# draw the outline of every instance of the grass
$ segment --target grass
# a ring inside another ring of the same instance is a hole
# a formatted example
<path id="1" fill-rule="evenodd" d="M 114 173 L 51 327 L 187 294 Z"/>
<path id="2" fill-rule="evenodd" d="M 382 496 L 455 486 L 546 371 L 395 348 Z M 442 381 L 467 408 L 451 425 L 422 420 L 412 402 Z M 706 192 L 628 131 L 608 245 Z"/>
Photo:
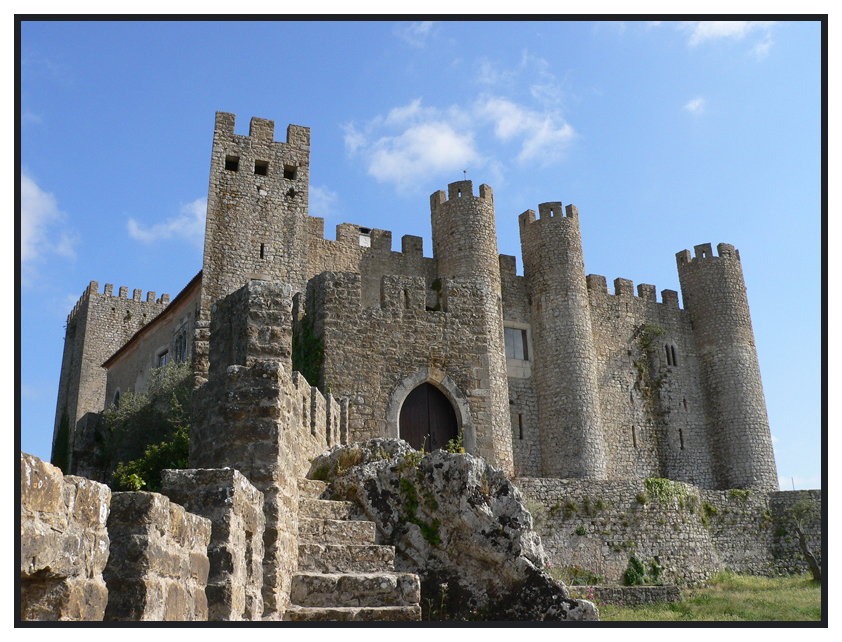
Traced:
<path id="1" fill-rule="evenodd" d="M 655 604 L 633 608 L 607 604 L 599 606 L 601 621 L 673 621 L 677 622 L 698 621 L 820 621 L 822 609 L 821 600 L 821 586 L 813 582 L 811 576 L 806 574 L 776 578 L 745 576 L 724 572 L 719 574 L 709 587 L 701 589 L 690 589 L 683 591 L 682 602 L 674 604 Z"/>

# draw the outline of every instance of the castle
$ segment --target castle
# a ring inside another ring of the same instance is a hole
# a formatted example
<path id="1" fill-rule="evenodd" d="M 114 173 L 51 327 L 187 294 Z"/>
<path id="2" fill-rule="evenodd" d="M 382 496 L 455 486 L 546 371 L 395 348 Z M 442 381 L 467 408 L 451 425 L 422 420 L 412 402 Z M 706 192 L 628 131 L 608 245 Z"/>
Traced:
<path id="1" fill-rule="evenodd" d="M 463 179 L 431 195 L 432 258 L 424 256 L 422 238 L 403 235 L 400 253 L 392 250 L 391 232 L 344 223 L 337 227 L 336 241 L 324 239 L 324 219 L 308 216 L 310 129 L 289 125 L 285 142 L 274 141 L 274 122 L 253 117 L 248 137 L 234 134 L 234 114 L 216 114 L 202 270 L 175 297 L 119 288 L 92 281 L 68 317 L 53 441 L 53 466 L 21 453 L 21 575 L 26 619 L 420 619 L 425 566 L 370 521 L 350 517 L 361 494 L 332 502 L 334 488 L 313 479 L 326 451 L 347 471 L 364 457 L 390 459 L 381 446 L 406 450 L 399 438 L 432 456 L 403 459 L 393 470 L 411 476 L 385 491 L 372 476 L 364 479 L 369 509 L 391 497 L 401 511 L 402 532 L 450 556 L 444 567 L 458 567 L 474 555 L 487 567 L 490 553 L 438 542 L 437 502 L 426 486 L 422 507 L 412 484 L 429 482 L 419 465 L 435 472 L 451 456 L 464 466 L 461 490 L 439 496 L 442 506 L 476 510 L 450 530 L 502 546 L 494 558 L 511 564 L 522 536 L 544 548 L 520 567 L 539 572 L 541 564 L 591 570 L 590 582 L 619 582 L 632 554 L 674 584 L 702 584 L 725 566 L 739 572 L 769 575 L 805 570 L 787 520 L 801 494 L 777 491 L 777 475 L 739 254 L 733 246 L 704 244 L 676 255 L 684 309 L 676 291 L 664 290 L 618 278 L 610 295 L 605 277 L 585 274 L 577 207 L 549 201 L 518 216 L 525 275 L 517 276 L 515 257 L 498 255 L 493 189 Z M 98 453 L 102 410 L 119 404 L 124 393 L 144 390 L 154 370 L 170 362 L 190 362 L 193 374 L 189 469 L 164 471 L 162 492 L 110 492 Z M 807 497 L 818 509 L 805 529 L 821 560 L 821 490 Z M 576 599 L 563 618 L 590 618 Z M 511 502 L 491 500 L 488 469 L 501 484 L 495 492 Z M 484 458 L 442 453 L 443 446 Z M 520 602 L 523 576 L 510 593 Z M 373 585 L 404 587 L 367 593 Z M 338 590 L 338 576 L 355 590 Z"/>
<path id="2" fill-rule="evenodd" d="M 675 291 L 663 290 L 658 302 L 655 286 L 617 278 L 611 295 L 604 276 L 585 275 L 577 207 L 547 202 L 518 216 L 525 276 L 516 276 L 516 257 L 497 254 L 493 190 L 483 183 L 475 194 L 471 181 L 458 181 L 431 195 L 432 258 L 423 256 L 422 237 L 403 235 L 400 252 L 393 251 L 391 232 L 345 223 L 337 226 L 336 241 L 324 239 L 324 220 L 308 215 L 310 128 L 289 125 L 285 142 L 274 141 L 274 121 L 252 118 L 248 137 L 234 134 L 234 114 L 216 113 L 202 269 L 175 298 L 126 289 L 91 282 L 68 318 L 52 450 L 67 448 L 71 473 L 95 477 L 90 459 L 93 417 L 129 391 L 142 391 L 151 370 L 170 361 L 193 360 L 197 388 L 208 380 L 211 312 L 215 304 L 251 280 L 282 282 L 291 288 L 293 305 L 290 323 L 294 346 L 316 348 L 317 357 L 296 364 L 331 401 L 342 442 L 398 436 L 430 452 L 460 437 L 467 451 L 481 456 L 511 476 L 603 480 L 666 478 L 708 489 L 778 490 L 777 475 L 739 254 L 733 246 L 704 244 L 676 254 L 684 310 Z"/>

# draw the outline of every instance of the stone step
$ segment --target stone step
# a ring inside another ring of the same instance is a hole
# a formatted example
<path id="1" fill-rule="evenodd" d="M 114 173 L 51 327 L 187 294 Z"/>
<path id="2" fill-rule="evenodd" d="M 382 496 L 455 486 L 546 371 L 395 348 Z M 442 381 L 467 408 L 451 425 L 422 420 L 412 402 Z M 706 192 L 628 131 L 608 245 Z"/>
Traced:
<path id="1" fill-rule="evenodd" d="M 420 581 L 417 575 L 408 573 L 359 573 L 355 574 L 337 573 L 324 574 L 318 573 L 296 573 L 292 578 L 290 593 L 290 603 L 298 606 L 309 607 L 360 607 L 411 606 L 418 605 L 420 601 Z"/>
<path id="2" fill-rule="evenodd" d="M 363 573 L 382 572 L 394 572 L 394 547 L 390 546 L 371 545 L 327 544 L 313 542 L 299 544 L 298 567 L 299 572 L 334 573 L 342 573 L 355 572 Z"/>
<path id="3" fill-rule="evenodd" d="M 299 521 L 299 542 L 329 543 L 336 544 L 375 544 L 375 523 L 368 521 L 350 521 L 302 517 Z"/>
<path id="4" fill-rule="evenodd" d="M 360 607 L 301 607 L 292 605 L 287 608 L 283 620 L 288 621 L 421 621 L 421 609 L 419 605 L 407 606 Z"/>
<path id="5" fill-rule="evenodd" d="M 353 502 L 345 501 L 332 501 L 319 499 L 301 498 L 299 501 L 299 516 L 301 517 L 340 520 L 352 520 L 357 514 L 357 510 L 356 506 Z"/>
<path id="6" fill-rule="evenodd" d="M 297 479 L 299 494 L 300 498 L 304 498 L 319 499 L 326 490 L 327 488 L 327 483 L 322 481 L 306 479 L 307 478 L 299 478 Z"/>

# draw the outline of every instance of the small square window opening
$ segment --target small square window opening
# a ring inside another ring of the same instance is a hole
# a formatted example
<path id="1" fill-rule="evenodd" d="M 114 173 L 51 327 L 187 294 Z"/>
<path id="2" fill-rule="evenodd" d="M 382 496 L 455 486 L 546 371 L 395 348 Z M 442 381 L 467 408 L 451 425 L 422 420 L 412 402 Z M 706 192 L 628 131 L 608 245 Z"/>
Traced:
<path id="1" fill-rule="evenodd" d="M 291 180 L 295 180 L 296 176 L 296 166 L 286 165 L 284 167 L 284 171 L 283 175 L 284 179 Z"/>
<path id="2" fill-rule="evenodd" d="M 268 169 L 269 163 L 267 161 L 255 160 L 254 172 L 255 174 L 264 176 L 268 175 Z"/>
<path id="3" fill-rule="evenodd" d="M 235 172 L 238 171 L 239 163 L 239 158 L 236 156 L 230 156 L 230 155 L 226 157 L 225 164 L 225 168 L 226 170 Z"/>

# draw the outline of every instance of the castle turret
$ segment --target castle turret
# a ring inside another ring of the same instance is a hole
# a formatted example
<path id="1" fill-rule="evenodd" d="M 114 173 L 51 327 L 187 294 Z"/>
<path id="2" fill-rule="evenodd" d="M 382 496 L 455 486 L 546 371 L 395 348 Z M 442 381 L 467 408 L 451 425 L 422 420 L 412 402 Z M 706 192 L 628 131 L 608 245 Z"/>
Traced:
<path id="1" fill-rule="evenodd" d="M 287 142 L 275 142 L 274 137 L 274 121 L 252 117 L 248 136 L 234 134 L 235 114 L 217 111 L 211 161 L 204 251 L 200 315 L 194 339 L 194 366 L 197 386 L 206 380 L 208 366 L 208 344 L 210 313 L 213 303 L 254 279 L 285 282 L 300 291 L 306 287 L 310 135 L 310 128 L 293 125 L 287 127 Z"/>
<path id="2" fill-rule="evenodd" d="M 577 208 L 571 204 L 566 207 L 566 216 L 560 202 L 539 204 L 539 218 L 532 209 L 519 216 L 522 252 L 531 310 L 534 351 L 534 373 L 538 395 L 538 411 L 543 477 L 604 479 L 606 470 L 600 414 L 597 370 Z"/>
<path id="3" fill-rule="evenodd" d="M 711 244 L 695 246 L 695 259 L 687 249 L 677 254 L 677 265 L 685 309 L 690 313 L 706 403 L 710 437 L 714 452 L 718 453 L 717 482 L 720 488 L 749 488 L 777 491 L 779 487 L 763 390 L 739 253 L 732 245 L 722 243 L 717 246 L 718 256 L 713 256 Z"/>
<path id="4" fill-rule="evenodd" d="M 501 285 L 492 188 L 484 184 L 479 187 L 479 197 L 473 195 L 471 181 L 460 181 L 448 185 L 448 194 L 441 190 L 431 195 L 431 208 L 433 253 L 443 287 L 443 301 L 452 300 L 454 305 L 469 304 L 473 309 L 477 353 L 482 366 L 473 373 L 475 389 L 467 391 L 472 407 L 476 453 L 513 475 L 511 428 L 508 404 L 508 389 L 503 332 Z"/>

